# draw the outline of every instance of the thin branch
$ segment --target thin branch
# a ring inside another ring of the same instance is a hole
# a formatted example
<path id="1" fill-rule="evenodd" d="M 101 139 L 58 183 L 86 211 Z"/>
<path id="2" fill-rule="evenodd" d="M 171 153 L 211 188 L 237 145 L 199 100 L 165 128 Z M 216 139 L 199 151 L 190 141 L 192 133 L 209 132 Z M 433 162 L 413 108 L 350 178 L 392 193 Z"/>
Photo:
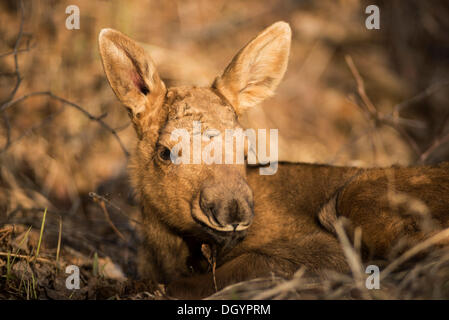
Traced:
<path id="1" fill-rule="evenodd" d="M 11 128 L 8 115 L 5 113 L 2 114 L 3 119 L 6 129 L 6 142 L 4 147 L 3 150 L 8 149 L 11 144 Z"/>
<path id="2" fill-rule="evenodd" d="M 0 108 L 0 112 L 2 112 L 6 110 L 8 108 L 14 105 L 31 97 L 36 96 L 49 94 L 48 93 L 48 92 L 41 91 L 43 92 L 35 92 L 28 94 L 25 95 L 15 100 L 9 100 L 1 105 Z"/>
<path id="3" fill-rule="evenodd" d="M 354 96 L 350 96 L 348 100 L 357 107 L 361 109 L 362 113 L 363 117 L 364 116 L 368 123 L 367 135 L 370 140 L 371 144 L 373 160 L 374 165 L 377 158 L 378 152 L 376 144 L 375 145 L 373 136 L 376 130 L 377 122 L 377 118 L 378 114 L 377 113 L 374 115 L 370 113 L 367 109 L 363 108 L 363 105 L 358 103 L 356 97 Z"/>
<path id="4" fill-rule="evenodd" d="M 129 153 L 118 135 L 116 130 L 112 128 L 106 123 L 103 121 L 104 115 L 97 117 L 93 115 L 87 111 L 81 106 L 66 99 L 58 96 L 54 94 L 50 91 L 41 91 L 39 92 L 35 92 L 28 94 L 16 99 L 3 104 L 0 108 L 0 112 L 14 105 L 31 97 L 36 96 L 47 96 L 51 98 L 76 109 L 86 116 L 89 119 L 97 122 L 105 129 L 111 133 L 118 142 L 122 150 L 126 157 L 129 157 Z"/>
<path id="5" fill-rule="evenodd" d="M 366 93 L 364 82 L 360 74 L 351 57 L 348 54 L 345 58 L 348 65 L 356 81 L 357 85 L 357 90 L 360 97 L 363 103 L 361 107 L 364 112 L 369 115 L 375 126 L 381 124 L 389 126 L 398 132 L 409 145 L 418 157 L 421 153 L 421 150 L 415 141 L 408 133 L 400 124 L 399 117 L 395 117 L 392 121 L 393 114 L 385 115 L 378 112 L 374 105 L 369 98 Z"/>
<path id="6" fill-rule="evenodd" d="M 426 125 L 423 121 L 412 119 L 407 119 L 398 117 L 400 116 L 394 115 L 393 113 L 391 114 L 387 114 L 381 115 L 381 121 L 385 123 L 390 123 L 393 125 L 401 125 L 419 129 L 426 129 Z"/>
<path id="7" fill-rule="evenodd" d="M 432 85 L 426 89 L 424 91 L 419 93 L 413 97 L 394 106 L 393 109 L 393 114 L 400 114 L 398 113 L 411 105 L 416 103 L 426 98 L 440 90 L 445 87 L 449 85 L 449 80 L 445 80 L 447 81 L 440 82 Z"/>
<path id="8" fill-rule="evenodd" d="M 417 156 L 421 154 L 421 150 L 416 142 L 407 132 L 404 128 L 400 126 L 393 123 L 385 122 L 385 124 L 396 130 L 406 141 L 413 150 Z"/>
<path id="9" fill-rule="evenodd" d="M 37 130 L 47 125 L 53 121 L 55 117 L 62 113 L 65 109 L 63 107 L 62 109 L 52 114 L 45 118 L 38 124 L 33 126 L 20 135 L 19 137 L 13 140 L 6 144 L 4 148 L 0 151 L 0 154 L 2 154 L 9 150 L 11 146 L 12 146 L 25 137 L 31 134 Z"/>
<path id="10" fill-rule="evenodd" d="M 142 223 L 138 221 L 134 219 L 133 219 L 126 214 L 120 207 L 113 203 L 109 200 L 103 196 L 96 194 L 98 193 L 93 192 L 89 192 L 89 197 L 90 197 L 96 202 L 103 202 L 109 206 L 117 210 L 122 216 L 139 225 Z"/>
<path id="11" fill-rule="evenodd" d="M 16 83 L 8 98 L 6 100 L 7 102 L 13 99 L 17 91 L 20 86 L 22 79 L 20 73 L 18 59 L 18 55 L 20 43 L 23 35 L 24 17 L 24 10 L 23 1 L 21 0 L 20 2 L 21 22 L 20 20 L 19 32 L 13 49 L 14 61 L 15 69 Z M 0 110 L 1 112 L 1 107 Z"/>
<path id="12" fill-rule="evenodd" d="M 216 279 L 216 261 L 217 251 L 215 246 L 212 246 L 208 244 L 202 244 L 201 247 L 201 252 L 208 262 L 212 270 L 214 289 L 215 287 L 215 292 L 218 292 L 218 289 Z"/>
<path id="13" fill-rule="evenodd" d="M 18 34 L 13 51 L 2 54 L 0 57 L 3 57 L 12 54 L 14 55 L 14 60 L 15 70 L 13 75 L 16 77 L 16 82 L 9 96 L 0 106 L 0 112 L 3 112 L 12 106 L 33 96 L 47 96 L 55 100 L 59 101 L 76 109 L 82 113 L 91 120 L 98 122 L 101 126 L 112 134 L 119 144 L 126 157 L 129 157 L 129 153 L 122 142 L 115 129 L 111 128 L 108 124 L 103 121 L 107 114 L 100 115 L 98 118 L 94 116 L 77 104 L 56 95 L 49 91 L 33 92 L 16 99 L 14 98 L 21 84 L 22 78 L 20 72 L 18 60 L 18 53 L 30 49 L 29 41 L 26 49 L 19 49 L 23 35 L 24 19 L 25 18 L 23 0 L 20 0 L 20 4 L 21 20 Z M 18 141 L 31 132 L 51 121 L 58 113 L 52 115 L 46 119 L 39 125 L 32 128 L 17 139 L 11 142 L 9 119 L 5 114 L 3 117 L 6 127 L 7 135 L 7 140 L 3 149 L 0 153 L 4 153 L 13 143 Z"/>
<path id="14" fill-rule="evenodd" d="M 384 279 L 393 271 L 399 266 L 420 252 L 427 249 L 432 246 L 447 243 L 447 239 L 449 238 L 449 228 L 448 228 L 441 231 L 429 238 L 419 243 L 413 247 L 408 250 L 395 260 L 391 263 L 381 272 L 380 277 L 382 279 Z"/>
<path id="15" fill-rule="evenodd" d="M 110 217 L 104 201 L 98 201 L 99 204 L 104 214 L 107 221 L 113 230 L 120 238 L 126 242 L 127 241 L 123 234 L 120 232 L 113 222 Z"/>
<path id="16" fill-rule="evenodd" d="M 449 142 L 449 134 L 448 132 L 445 136 L 444 134 L 444 130 L 449 123 L 449 112 L 447 112 L 445 117 L 441 124 L 435 139 L 434 140 L 431 144 L 421 155 L 419 159 L 420 164 L 421 163 L 425 163 L 431 154 L 441 146 L 446 143 Z"/>
<path id="17" fill-rule="evenodd" d="M 366 93 L 364 82 L 359 73 L 351 57 L 346 55 L 346 61 L 356 81 L 358 93 L 363 103 L 360 107 L 376 124 L 381 124 L 389 126 L 398 132 L 414 151 L 420 163 L 424 163 L 433 151 L 437 150 L 442 145 L 449 142 L 449 134 L 442 136 L 439 133 L 434 139 L 429 148 L 423 152 L 415 141 L 403 126 L 404 125 L 411 127 L 424 129 L 426 127 L 423 122 L 416 120 L 399 118 L 399 113 L 406 108 L 426 98 L 449 85 L 449 80 L 439 82 L 430 86 L 424 91 L 419 93 L 413 97 L 398 104 L 393 107 L 393 111 L 389 114 L 383 114 L 378 112 L 369 98 Z M 443 131 L 448 118 L 447 117 L 443 123 L 441 131 Z"/>
<path id="18" fill-rule="evenodd" d="M 357 85 L 357 89 L 360 96 L 367 110 L 371 115 L 372 116 L 376 116 L 378 112 L 374 105 L 367 95 L 366 92 L 363 79 L 362 78 L 351 57 L 352 56 L 346 55 L 345 58 L 348 65 L 356 81 Z"/>
<path id="19" fill-rule="evenodd" d="M 16 53 L 21 53 L 30 51 L 34 46 L 27 46 L 27 47 L 20 49 L 17 50 Z M 14 51 L 8 51 L 10 52 L 6 52 L 2 54 L 0 54 L 0 58 L 3 58 L 7 56 L 12 55 L 16 52 Z"/>
<path id="20" fill-rule="evenodd" d="M 54 261 L 49 260 L 49 259 L 32 256 L 18 254 L 10 253 L 0 252 L 0 256 L 3 256 L 8 257 L 8 256 L 17 258 L 24 259 L 30 262 L 35 261 L 52 264 L 54 264 Z"/>
<path id="21" fill-rule="evenodd" d="M 444 136 L 440 138 L 436 138 L 430 147 L 422 153 L 419 159 L 420 163 L 424 163 L 432 153 L 442 145 L 449 142 L 449 133 Z"/>

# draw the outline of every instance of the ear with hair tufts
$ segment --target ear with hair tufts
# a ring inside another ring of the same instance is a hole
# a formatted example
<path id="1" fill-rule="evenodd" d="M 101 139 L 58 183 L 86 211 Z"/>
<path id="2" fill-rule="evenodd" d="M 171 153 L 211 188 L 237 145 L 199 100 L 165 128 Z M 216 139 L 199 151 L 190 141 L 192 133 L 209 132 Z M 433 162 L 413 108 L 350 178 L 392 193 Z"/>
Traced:
<path id="1" fill-rule="evenodd" d="M 131 39 L 116 30 L 110 29 L 102 29 L 99 35 L 99 47 L 105 73 L 112 88 L 115 94 L 122 104 L 127 108 L 139 138 L 141 138 L 144 132 L 155 126 L 160 126 L 163 117 L 162 107 L 166 91 L 166 88 L 159 76 L 154 63 L 144 49 Z"/>
<path id="2" fill-rule="evenodd" d="M 219 91 L 232 105 L 238 115 L 242 114 L 245 110 L 256 105 L 268 97 L 272 96 L 275 90 L 283 77 L 287 67 L 291 40 L 291 30 L 288 23 L 280 21 L 267 28 L 240 50 L 227 67 L 222 75 L 215 80 L 213 87 Z"/>

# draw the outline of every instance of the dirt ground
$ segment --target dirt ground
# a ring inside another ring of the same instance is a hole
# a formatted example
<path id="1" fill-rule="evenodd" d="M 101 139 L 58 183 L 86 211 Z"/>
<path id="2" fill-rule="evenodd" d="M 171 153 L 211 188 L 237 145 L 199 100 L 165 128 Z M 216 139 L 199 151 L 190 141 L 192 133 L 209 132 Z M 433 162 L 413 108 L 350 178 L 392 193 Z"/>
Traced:
<path id="1" fill-rule="evenodd" d="M 368 167 L 440 162 L 449 159 L 449 5 L 446 1 L 375 1 L 381 12 L 380 30 L 366 30 L 365 23 L 367 2 L 359 0 L 285 1 L 174 0 L 166 1 L 33 1 L 5 0 L 0 4 L 0 299 L 166 299 L 163 288 L 151 288 L 137 278 L 136 259 L 139 237 L 139 206 L 126 174 L 127 154 L 133 147 L 136 137 L 126 113 L 120 106 L 108 84 L 102 68 L 97 45 L 98 32 L 105 27 L 114 28 L 143 43 L 156 62 L 167 85 L 209 85 L 241 47 L 265 27 L 278 20 L 289 21 L 293 31 L 292 48 L 287 73 L 275 96 L 244 116 L 242 122 L 250 128 L 279 128 L 280 159 L 285 160 Z M 427 243 L 420 249 L 402 262 L 394 253 L 390 261 L 378 263 L 395 266 L 385 277 L 381 290 L 363 290 L 356 272 L 348 275 L 332 274 L 324 281 L 303 277 L 301 269 L 294 279 L 261 279 L 238 285 L 217 294 L 213 298 L 396 299 L 449 298 L 449 252 Z M 69 265 L 79 266 L 81 274 L 80 290 L 67 290 L 65 267 Z M 68 30 L 65 25 L 67 7 L 73 3 L 80 8 L 80 30 Z"/>

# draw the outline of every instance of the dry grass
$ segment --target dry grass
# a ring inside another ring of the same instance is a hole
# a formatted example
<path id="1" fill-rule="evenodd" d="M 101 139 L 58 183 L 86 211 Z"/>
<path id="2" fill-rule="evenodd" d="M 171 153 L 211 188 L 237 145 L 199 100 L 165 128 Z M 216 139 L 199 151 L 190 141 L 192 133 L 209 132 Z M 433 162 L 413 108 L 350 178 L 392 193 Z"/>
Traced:
<path id="1" fill-rule="evenodd" d="M 148 43 L 147 48 L 159 64 L 162 76 L 169 85 L 188 84 L 207 85 L 225 67 L 236 51 L 258 32 L 274 21 L 285 20 L 291 24 L 294 34 L 289 68 L 276 96 L 246 115 L 242 123 L 255 128 L 278 128 L 280 135 L 280 157 L 284 160 L 363 166 L 388 166 L 394 164 L 432 163 L 448 158 L 449 89 L 449 40 L 447 36 L 449 8 L 445 2 L 409 1 L 405 4 L 381 2 L 382 26 L 380 31 L 367 31 L 363 26 L 365 2 L 357 0 L 337 1 L 207 1 L 201 0 L 124 2 L 114 1 L 77 1 L 81 11 L 81 29 L 70 31 L 65 28 L 65 9 L 71 1 L 45 2 L 23 0 L 23 12 L 19 1 L 8 0 L 0 3 L 0 298 L 38 299 L 53 298 L 78 299 L 93 298 L 160 299 L 161 292 L 136 281 L 136 256 L 139 211 L 126 176 L 127 151 L 133 148 L 135 136 L 125 111 L 120 108 L 103 74 L 96 43 L 99 30 L 105 26 L 121 30 L 137 40 Z M 325 299 L 344 298 L 399 299 L 448 298 L 448 251 L 428 241 L 412 251 L 400 251 L 382 264 L 386 269 L 380 290 L 365 290 L 363 284 L 365 266 L 358 257 L 359 243 L 350 243 L 341 229 L 340 237 L 352 269 L 351 275 L 328 273 L 327 279 L 311 278 L 301 269 L 291 281 L 278 278 L 255 280 L 226 289 L 214 296 L 232 298 L 283 298 Z M 81 267 L 81 290 L 74 292 L 65 289 L 65 266 L 75 264 Z M 417 21 L 410 25 L 403 21 Z"/>

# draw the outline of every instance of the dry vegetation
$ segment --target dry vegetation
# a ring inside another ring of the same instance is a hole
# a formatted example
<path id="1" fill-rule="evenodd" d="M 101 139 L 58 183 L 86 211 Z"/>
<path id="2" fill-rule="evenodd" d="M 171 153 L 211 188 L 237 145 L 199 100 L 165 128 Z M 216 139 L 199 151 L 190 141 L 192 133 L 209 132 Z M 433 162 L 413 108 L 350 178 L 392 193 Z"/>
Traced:
<path id="1" fill-rule="evenodd" d="M 275 97 L 264 103 L 263 107 L 250 112 L 243 121 L 253 128 L 280 128 L 280 157 L 284 160 L 363 166 L 386 166 L 397 164 L 434 163 L 448 158 L 449 124 L 449 4 L 443 1 L 375 1 L 381 8 L 381 31 L 367 31 L 364 26 L 366 2 L 357 0 L 295 1 L 172 0 L 168 1 L 25 1 L 6 0 L 0 4 L 0 299 L 56 299 L 113 298 L 146 299 L 162 298 L 162 290 L 155 290 L 136 280 L 136 256 L 139 211 L 126 176 L 127 149 L 131 149 L 135 138 L 126 113 L 119 107 L 103 73 L 97 47 L 97 34 L 102 27 L 112 27 L 148 44 L 147 48 L 160 66 L 162 76 L 168 85 L 186 84 L 207 85 L 219 73 L 236 51 L 263 28 L 277 20 L 290 22 L 294 33 L 289 69 Z M 330 274 L 325 282 L 305 277 L 301 269 L 293 279 L 263 279 L 235 285 L 212 298 L 309 298 L 313 299 L 354 298 L 449 298 L 449 251 L 433 248 L 434 238 L 405 253 L 393 255 L 390 262 L 375 262 L 385 266 L 380 290 L 363 290 L 364 268 L 360 262 L 357 243 L 351 245 L 342 232 L 341 239 L 351 264 L 352 275 Z M 66 290 L 64 265 L 75 264 L 81 267 L 81 290 L 73 291 Z M 81 30 L 65 29 L 65 7 L 77 3 L 81 12 Z M 446 237 L 448 231 L 443 231 L 434 237 Z"/>

